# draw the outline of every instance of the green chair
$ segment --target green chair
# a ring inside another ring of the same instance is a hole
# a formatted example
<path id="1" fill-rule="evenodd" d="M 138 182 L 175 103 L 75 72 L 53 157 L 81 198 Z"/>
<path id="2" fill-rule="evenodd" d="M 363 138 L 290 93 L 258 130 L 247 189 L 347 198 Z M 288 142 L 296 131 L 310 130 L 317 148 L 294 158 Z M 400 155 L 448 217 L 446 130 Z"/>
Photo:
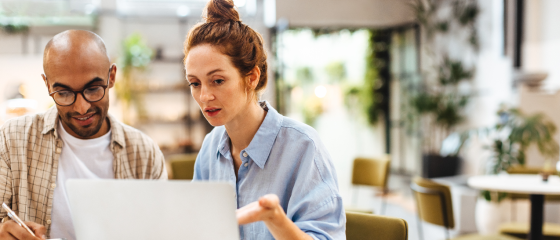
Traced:
<path id="1" fill-rule="evenodd" d="M 346 224 L 346 234 L 347 240 L 408 240 L 408 226 L 406 221 L 402 219 L 369 214 L 346 212 L 347 223 Z"/>
<path id="2" fill-rule="evenodd" d="M 521 238 L 527 238 L 529 231 L 529 223 L 509 222 L 509 223 L 500 224 L 499 231 L 501 234 L 505 234 Z M 543 230 L 543 234 L 544 240 L 560 240 L 560 225 L 556 224 L 548 223 L 544 223 Z M 520 165 L 516 165 L 509 168 L 507 171 L 510 174 L 539 174 L 542 170 L 542 168 L 536 168 L 528 167 Z M 526 194 L 522 194 L 510 193 L 509 196 L 513 203 L 518 200 L 528 200 L 530 195 Z M 556 202 L 560 201 L 560 195 L 545 195 L 545 201 L 551 201 Z M 515 218 L 516 212 L 515 206 L 516 205 L 512 204 L 512 218 Z M 557 172 L 552 173 L 557 175 Z"/>
<path id="3" fill-rule="evenodd" d="M 412 181 L 411 188 L 416 199 L 417 205 L 419 239 L 423 239 L 422 223 L 421 220 L 437 225 L 443 226 L 446 235 L 446 239 L 450 239 L 449 229 L 451 229 L 455 226 L 451 194 L 449 187 L 421 177 L 417 177 Z M 505 235 L 490 235 L 484 236 L 476 234 L 470 234 L 453 238 L 453 240 L 520 240 L 517 238 Z"/>
<path id="4" fill-rule="evenodd" d="M 195 154 L 178 154 L 170 156 L 168 159 L 169 163 L 170 161 L 172 174 L 173 179 L 180 179 L 189 180 L 193 179 L 194 171 L 194 167 L 197 156 L 196 152 Z"/>
<path id="5" fill-rule="evenodd" d="M 508 174 L 539 174 L 542 170 L 542 168 L 538 168 L 526 167 L 521 165 L 517 165 L 511 167 L 507 170 Z M 529 199 L 529 194 L 520 194 L 510 193 L 509 196 L 513 201 L 518 200 L 525 199 Z M 545 195 L 545 200 L 548 201 L 560 201 L 560 195 Z M 553 173 L 555 176 L 557 173 L 555 170 Z"/>
<path id="6" fill-rule="evenodd" d="M 383 158 L 356 158 L 353 163 L 352 178 L 352 184 L 358 186 L 368 186 L 378 188 L 381 192 L 381 197 L 382 201 L 381 214 L 385 214 L 384 213 L 386 206 L 386 202 L 385 195 L 389 192 L 387 187 L 390 168 L 390 160 L 388 156 Z M 361 212 L 368 213 L 367 211 L 354 208 L 348 208 L 347 211 Z M 355 201 L 357 200 L 357 192 L 355 188 L 353 197 L 354 205 L 356 205 Z"/>

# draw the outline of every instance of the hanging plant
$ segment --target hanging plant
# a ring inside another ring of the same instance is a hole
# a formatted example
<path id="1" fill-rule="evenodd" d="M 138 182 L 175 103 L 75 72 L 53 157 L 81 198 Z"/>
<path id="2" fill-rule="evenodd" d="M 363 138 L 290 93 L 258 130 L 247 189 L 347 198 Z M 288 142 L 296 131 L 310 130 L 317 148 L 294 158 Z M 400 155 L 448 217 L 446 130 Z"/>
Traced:
<path id="1" fill-rule="evenodd" d="M 9 34 L 27 33 L 29 30 L 29 26 L 27 25 L 21 24 L 15 25 L 17 24 L 1 24 L 0 22 L 0 29 L 5 32 Z"/>
<path id="2" fill-rule="evenodd" d="M 374 125 L 378 123 L 380 116 L 381 110 L 378 105 L 379 100 L 375 98 L 375 91 L 377 87 L 379 79 L 378 78 L 378 69 L 379 65 L 375 63 L 375 44 L 374 37 L 375 33 L 373 30 L 369 30 L 369 42 L 366 55 L 366 67 L 363 84 L 348 86 L 345 91 L 345 103 L 348 108 L 357 112 L 366 117 L 367 122 L 371 125 Z"/>

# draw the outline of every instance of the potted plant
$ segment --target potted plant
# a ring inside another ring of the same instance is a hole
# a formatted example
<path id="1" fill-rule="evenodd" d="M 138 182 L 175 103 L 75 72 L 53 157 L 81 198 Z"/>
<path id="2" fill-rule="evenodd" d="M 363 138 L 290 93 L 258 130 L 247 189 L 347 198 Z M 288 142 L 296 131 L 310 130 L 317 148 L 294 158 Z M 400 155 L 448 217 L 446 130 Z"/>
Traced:
<path id="1" fill-rule="evenodd" d="M 425 59 L 432 63 L 427 70 L 422 71 L 422 77 L 420 82 L 412 85 L 411 90 L 408 94 L 410 107 L 407 108 L 407 115 L 416 117 L 408 117 L 417 130 L 422 138 L 422 176 L 426 178 L 442 177 L 456 175 L 459 171 L 461 160 L 458 155 L 462 144 L 458 144 L 455 150 L 447 154 L 442 154 L 442 142 L 453 133 L 457 132 L 457 126 L 465 120 L 465 110 L 473 93 L 469 86 L 476 70 L 469 62 L 462 57 L 453 59 L 449 54 L 451 42 L 464 44 L 462 51 L 475 53 L 478 49 L 477 32 L 474 26 L 479 12 L 477 1 L 453 1 L 417 0 L 413 5 L 417 21 L 425 34 L 424 48 L 422 52 Z"/>
<path id="2" fill-rule="evenodd" d="M 461 160 L 458 155 L 460 151 L 460 146 L 454 151 L 446 155 L 442 155 L 440 150 L 442 145 L 443 140 L 456 131 L 456 126 L 465 120 L 464 110 L 468 103 L 470 98 L 470 93 L 460 93 L 459 86 L 461 83 L 470 81 L 474 73 L 473 69 L 465 69 L 460 61 L 455 61 L 445 57 L 442 64 L 439 68 L 438 79 L 438 84 L 434 84 L 430 86 L 422 86 L 416 95 L 411 98 L 413 108 L 419 116 L 422 132 L 423 140 L 422 173 L 424 177 L 429 178 L 449 176 L 456 175 L 459 170 Z"/>
<path id="3" fill-rule="evenodd" d="M 492 145 L 487 147 L 492 153 L 485 170 L 487 174 L 505 174 L 508 169 L 515 165 L 525 165 L 526 161 L 526 151 L 532 144 L 536 145 L 539 152 L 548 160 L 557 158 L 559 149 L 558 143 L 553 137 L 556 132 L 556 126 L 542 114 L 527 115 L 516 109 L 508 109 L 498 111 L 500 121 L 495 127 L 486 131 L 490 136 L 492 140 Z M 479 232 L 488 234 L 496 232 L 506 213 L 509 208 L 503 201 L 507 198 L 507 193 L 502 193 L 486 191 L 481 191 L 481 197 L 477 203 L 476 212 L 476 221 Z"/>

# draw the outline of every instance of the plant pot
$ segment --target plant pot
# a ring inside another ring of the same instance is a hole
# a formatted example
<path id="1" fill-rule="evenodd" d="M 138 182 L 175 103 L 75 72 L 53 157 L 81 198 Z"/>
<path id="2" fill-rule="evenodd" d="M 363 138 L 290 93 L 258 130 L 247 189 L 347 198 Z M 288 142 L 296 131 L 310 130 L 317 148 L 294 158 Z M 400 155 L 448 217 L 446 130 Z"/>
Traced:
<path id="1" fill-rule="evenodd" d="M 431 178 L 451 176 L 458 175 L 461 161 L 461 158 L 456 156 L 449 156 L 443 157 L 439 155 L 431 154 L 424 154 L 422 157 L 422 176 L 425 178 Z"/>
<path id="2" fill-rule="evenodd" d="M 476 205 L 475 212 L 475 221 L 479 234 L 484 235 L 489 235 L 498 233 L 500 224 L 501 224 L 507 219 L 507 215 L 509 207 L 511 203 L 509 200 L 504 200 L 498 203 L 494 201 L 490 202 L 483 198 L 479 198 Z"/>

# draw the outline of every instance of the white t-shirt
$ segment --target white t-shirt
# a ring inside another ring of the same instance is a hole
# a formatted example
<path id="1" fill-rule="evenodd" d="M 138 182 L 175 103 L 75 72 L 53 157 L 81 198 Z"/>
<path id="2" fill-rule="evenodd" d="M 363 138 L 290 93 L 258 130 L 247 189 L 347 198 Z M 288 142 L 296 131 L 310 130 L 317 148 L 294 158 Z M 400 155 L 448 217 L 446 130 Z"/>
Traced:
<path id="1" fill-rule="evenodd" d="M 68 240 L 74 240 L 76 239 L 71 217 L 70 209 L 65 185 L 67 179 L 114 179 L 113 165 L 114 157 L 110 149 L 111 135 L 111 131 L 104 135 L 98 138 L 85 140 L 76 138 L 69 134 L 60 123 L 57 130 L 63 142 L 63 145 L 58 164 L 58 170 L 55 190 L 54 191 L 50 238 L 65 238 Z"/>

